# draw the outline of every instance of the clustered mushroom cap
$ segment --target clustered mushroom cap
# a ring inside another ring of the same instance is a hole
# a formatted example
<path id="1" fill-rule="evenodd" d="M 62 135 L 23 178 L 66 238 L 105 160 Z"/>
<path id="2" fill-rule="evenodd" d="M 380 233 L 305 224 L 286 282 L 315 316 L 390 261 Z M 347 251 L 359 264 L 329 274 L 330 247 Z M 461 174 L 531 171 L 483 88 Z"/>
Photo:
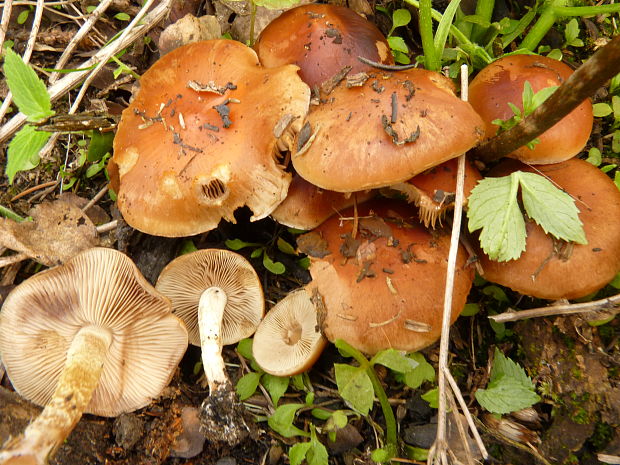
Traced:
<path id="1" fill-rule="evenodd" d="M 492 170 L 489 176 L 503 176 L 517 170 L 541 174 L 574 198 L 588 243 L 583 245 L 559 241 L 546 234 L 541 227 L 531 220 L 526 222 L 527 239 L 525 252 L 517 259 L 506 262 L 491 261 L 480 249 L 478 255 L 485 279 L 503 285 L 523 294 L 544 299 L 573 299 L 583 297 L 604 287 L 620 270 L 620 192 L 610 178 L 588 162 L 574 158 L 561 163 L 531 167 L 514 160 L 506 160 Z"/>
<path id="2" fill-rule="evenodd" d="M 187 324 L 189 336 L 189 344 L 201 346 L 200 332 L 198 325 L 198 306 L 202 292 L 211 287 L 219 287 L 226 293 L 227 301 L 223 317 L 221 338 L 223 345 L 232 344 L 253 334 L 264 314 L 265 306 L 262 288 L 259 278 L 250 263 L 239 254 L 224 249 L 202 249 L 178 257 L 167 265 L 161 273 L 156 284 L 156 289 L 172 300 L 172 311 Z"/>
<path id="3" fill-rule="evenodd" d="M 74 336 L 84 327 L 105 328 L 111 334 L 111 341 L 101 376 L 85 413 L 111 417 L 141 408 L 156 398 L 169 382 L 187 346 L 187 332 L 183 323 L 171 313 L 170 301 L 161 295 L 147 282 L 127 256 L 113 249 L 93 248 L 80 253 L 63 265 L 36 274 L 16 287 L 7 298 L 0 313 L 0 353 L 11 383 L 19 394 L 39 405 L 46 405 L 51 398 L 64 367 L 68 349 Z"/>
<path id="4" fill-rule="evenodd" d="M 404 182 L 390 186 L 386 192 L 389 196 L 389 190 L 395 190 L 405 195 L 408 201 L 414 203 L 419 209 L 419 215 L 425 227 L 435 228 L 436 223 L 440 225 L 448 210 L 453 209 L 455 199 L 458 164 L 458 159 L 451 159 L 424 172 Z M 470 160 L 465 160 L 464 187 L 465 206 L 468 196 L 479 180 L 483 178 L 479 171 Z"/>
<path id="5" fill-rule="evenodd" d="M 394 64 L 389 44 L 379 29 L 373 24 L 352 10 L 346 7 L 327 4 L 306 4 L 287 10 L 269 24 L 261 33 L 254 46 L 262 65 L 269 68 L 290 63 L 298 65 L 301 78 L 312 88 L 319 86 L 346 66 L 351 66 L 351 74 L 369 70 L 370 66 L 358 60 L 358 56 L 384 64 Z"/>
<path id="6" fill-rule="evenodd" d="M 573 72 L 569 66 L 557 60 L 537 55 L 509 55 L 495 61 L 480 71 L 471 82 L 469 86 L 469 101 L 484 121 L 486 139 L 494 137 L 499 127 L 491 122 L 496 119 L 506 120 L 515 115 L 507 103 L 512 103 L 523 111 L 522 96 L 525 83 L 528 80 L 535 93 L 546 87 L 561 85 Z M 509 156 L 528 163 L 537 164 L 555 163 L 569 159 L 581 151 L 589 139 L 593 122 L 592 103 L 587 99 L 555 125 L 538 137 L 539 142 L 532 150 L 524 146 L 513 152 Z"/>
<path id="7" fill-rule="evenodd" d="M 264 371 L 275 376 L 291 376 L 308 370 L 319 357 L 327 342 L 319 330 L 317 319 L 317 312 L 309 294 L 302 288 L 289 293 L 286 297 L 269 310 L 257 329 L 253 339 L 253 355 L 255 360 Z"/>
<path id="8" fill-rule="evenodd" d="M 311 261 L 310 272 L 313 280 L 306 287 L 309 293 L 317 293 L 319 320 L 323 334 L 331 341 L 342 338 L 360 351 L 370 354 L 389 348 L 406 351 L 416 351 L 433 343 L 440 337 L 444 293 L 450 237 L 445 230 L 440 229 L 430 232 L 421 225 L 411 206 L 399 201 L 384 199 L 380 201 L 372 200 L 358 206 L 358 237 L 353 237 L 353 210 L 349 209 L 341 213 L 343 219 L 333 216 L 312 232 L 298 238 L 298 247 L 309 255 Z M 457 258 L 451 321 L 456 319 L 464 306 L 474 277 L 474 270 L 466 265 L 467 254 L 460 246 Z"/>
<path id="9" fill-rule="evenodd" d="M 298 134 L 291 152 L 293 165 L 298 174 L 310 182 L 324 189 L 340 192 L 351 192 L 387 186 L 408 180 L 415 175 L 465 152 L 476 144 L 482 136 L 483 122 L 470 105 L 455 96 L 453 83 L 441 74 L 419 69 L 389 73 L 371 73 L 363 85 L 348 87 L 344 80 L 316 106 L 312 106 L 303 127 Z"/>
<path id="10" fill-rule="evenodd" d="M 297 75 L 297 67 L 292 64 L 267 70 L 261 66 L 254 51 L 241 43 L 229 40 L 212 40 L 194 43 L 178 48 L 161 58 L 142 76 L 139 94 L 123 113 L 114 142 L 114 154 L 109 165 L 112 188 L 118 193 L 118 206 L 126 221 L 133 227 L 149 234 L 164 236 L 187 236 L 214 229 L 222 218 L 234 222 L 234 210 L 245 205 L 253 211 L 253 220 L 266 218 L 285 197 L 291 177 L 277 161 L 278 151 L 288 147 L 293 132 L 299 128 L 309 105 L 310 89 Z"/>
<path id="11" fill-rule="evenodd" d="M 356 202 L 363 202 L 377 195 L 373 190 L 346 194 L 325 190 L 311 184 L 300 176 L 295 174 L 290 185 L 286 199 L 275 209 L 271 216 L 277 222 L 286 226 L 303 230 L 309 230 L 314 228 L 331 216 L 339 211 L 352 205 Z"/>

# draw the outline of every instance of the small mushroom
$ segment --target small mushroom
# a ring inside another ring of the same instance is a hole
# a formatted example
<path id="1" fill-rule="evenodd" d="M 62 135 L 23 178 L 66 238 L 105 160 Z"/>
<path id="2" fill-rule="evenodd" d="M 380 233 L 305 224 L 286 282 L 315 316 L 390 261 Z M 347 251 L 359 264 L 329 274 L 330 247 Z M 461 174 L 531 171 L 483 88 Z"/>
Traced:
<path id="1" fill-rule="evenodd" d="M 291 160 L 297 173 L 311 183 L 321 188 L 338 192 L 351 192 L 383 187 L 403 182 L 424 171 L 465 152 L 478 143 L 482 136 L 483 122 L 470 105 L 456 97 L 453 83 L 442 74 L 420 69 L 413 69 L 379 75 L 358 87 L 348 87 L 341 84 L 316 106 L 312 106 L 291 150 Z"/>
<path id="2" fill-rule="evenodd" d="M 349 75 L 373 69 L 369 66 L 361 62 L 358 56 L 384 64 L 394 64 L 393 57 L 387 40 L 375 25 L 347 7 L 328 4 L 313 3 L 298 6 L 287 10 L 265 27 L 256 42 L 254 47 L 263 66 L 269 68 L 286 64 L 296 64 L 300 68 L 299 73 L 302 79 L 312 88 L 321 84 L 338 73 L 345 67 L 350 67 Z"/>
<path id="3" fill-rule="evenodd" d="M 63 265 L 36 274 L 16 287 L 7 298 L 0 314 L 0 354 L 12 384 L 18 393 L 36 404 L 45 406 L 41 414 L 25 429 L 23 434 L 8 442 L 0 452 L 0 464 L 45 464 L 73 429 L 84 412 L 104 416 L 114 416 L 143 407 L 156 398 L 168 383 L 187 347 L 187 332 L 182 321 L 171 313 L 170 301 L 155 290 L 143 277 L 128 257 L 114 249 L 94 248 L 80 253 Z"/>
<path id="4" fill-rule="evenodd" d="M 317 319 L 317 312 L 309 294 L 302 288 L 292 292 L 274 306 L 266 315 L 259 325 L 253 339 L 253 355 L 255 360 L 264 371 L 275 376 L 291 376 L 308 370 L 318 358 L 327 342 L 320 332 Z"/>
<path id="5" fill-rule="evenodd" d="M 523 111 L 522 95 L 526 80 L 530 83 L 533 91 L 537 92 L 544 88 L 560 85 L 574 72 L 569 66 L 557 60 L 537 55 L 509 55 L 498 59 L 480 71 L 471 82 L 469 86 L 469 102 L 485 122 L 485 138 L 492 138 L 496 133 L 499 127 L 492 122 L 497 119 L 506 120 L 515 115 L 507 103 L 511 103 Z M 523 146 L 508 156 L 532 164 L 544 164 L 561 162 L 574 156 L 582 150 L 589 138 L 592 129 L 593 119 L 592 103 L 588 99 L 548 130 L 538 137 L 539 142 L 533 149 Z"/>
<path id="6" fill-rule="evenodd" d="M 588 244 L 566 243 L 546 234 L 542 227 L 531 220 L 526 221 L 526 249 L 518 259 L 505 262 L 492 261 L 474 241 L 485 279 L 508 287 L 525 295 L 551 300 L 580 298 L 599 290 L 612 280 L 620 269 L 620 192 L 612 180 L 598 168 L 583 160 L 573 158 L 563 162 L 532 167 L 515 160 L 506 159 L 489 172 L 489 176 L 504 176 L 518 170 L 542 174 L 575 200 Z"/>
<path id="7" fill-rule="evenodd" d="M 246 422 L 231 383 L 227 375 L 222 354 L 223 345 L 232 344 L 253 334 L 264 314 L 264 298 L 259 278 L 249 262 L 240 255 L 230 251 L 217 249 L 203 249 L 178 257 L 165 267 L 157 281 L 156 288 L 172 300 L 173 312 L 187 323 L 190 344 L 201 346 L 203 367 L 209 386 L 210 394 L 203 402 L 200 413 L 203 432 L 209 441 L 237 444 L 249 434 L 250 428 Z"/>
<path id="8" fill-rule="evenodd" d="M 358 206 L 357 215 L 350 209 L 330 218 L 313 231 L 299 237 L 297 243 L 300 250 L 309 254 L 312 280 L 306 287 L 317 308 L 322 333 L 331 341 L 342 339 L 361 351 L 371 355 L 388 348 L 406 351 L 415 351 L 432 344 L 440 337 L 444 292 L 450 236 L 443 228 L 430 231 L 423 227 L 409 205 L 401 201 L 384 199 L 369 201 Z M 473 268 L 467 266 L 467 253 L 460 246 L 457 258 L 451 321 L 455 321 L 465 304 L 474 276 Z M 305 245 L 313 242 L 312 237 L 320 237 L 323 247 L 314 249 Z"/>

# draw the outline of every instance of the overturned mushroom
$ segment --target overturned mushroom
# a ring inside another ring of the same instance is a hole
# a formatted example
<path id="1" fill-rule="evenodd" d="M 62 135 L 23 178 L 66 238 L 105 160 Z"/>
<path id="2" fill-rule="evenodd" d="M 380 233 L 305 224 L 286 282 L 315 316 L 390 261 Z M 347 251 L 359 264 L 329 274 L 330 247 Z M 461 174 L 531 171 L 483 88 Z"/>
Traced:
<path id="1" fill-rule="evenodd" d="M 285 197 L 291 177 L 278 162 L 279 150 L 287 150 L 295 130 L 299 129 L 309 104 L 310 90 L 297 74 L 297 66 L 289 65 L 268 69 L 261 67 L 254 51 L 241 43 L 229 40 L 211 40 L 190 44 L 174 50 L 157 61 L 142 77 L 140 91 L 122 116 L 114 142 L 114 154 L 108 166 L 112 188 L 118 193 L 118 206 L 126 221 L 133 227 L 149 234 L 165 236 L 187 236 L 215 229 L 222 218 L 234 222 L 234 211 L 247 205 L 253 212 L 252 221 L 267 217 Z"/>
<path id="2" fill-rule="evenodd" d="M 291 376 L 308 370 L 318 358 L 326 344 L 326 340 L 318 329 L 317 312 L 309 294 L 303 288 L 292 292 L 274 306 L 266 315 L 259 325 L 253 339 L 253 355 L 255 360 L 266 372 L 276 376 Z"/>
<path id="3" fill-rule="evenodd" d="M 104 416 L 114 416 L 143 407 L 157 397 L 170 380 L 187 346 L 187 332 L 182 321 L 172 314 L 169 300 L 158 293 L 142 276 L 128 257 L 113 249 L 93 248 L 79 254 L 61 266 L 38 273 L 15 288 L 5 301 L 0 314 L 0 354 L 12 384 L 18 393 L 37 404 L 45 406 L 41 414 L 26 429 L 22 435 L 8 442 L 0 452 L 0 464 L 45 464 L 79 421 L 83 412 Z"/>
<path id="4" fill-rule="evenodd" d="M 437 229 L 431 232 L 424 228 L 405 202 L 384 199 L 380 201 L 373 200 L 358 206 L 357 217 L 352 209 L 341 212 L 339 216 L 334 216 L 313 231 L 298 238 L 298 247 L 310 256 L 312 281 L 305 287 L 311 294 L 319 313 L 319 322 L 323 332 L 329 340 L 343 339 L 362 352 L 372 354 L 387 348 L 408 351 L 414 351 L 432 344 L 440 337 L 445 279 L 450 238 L 444 229 Z M 451 322 L 455 320 L 464 306 L 474 276 L 473 269 L 466 265 L 466 252 L 460 248 L 457 259 Z"/>
<path id="5" fill-rule="evenodd" d="M 189 343 L 201 346 L 203 366 L 211 394 L 203 402 L 200 413 L 203 432 L 210 441 L 237 444 L 249 434 L 250 428 L 246 422 L 232 385 L 227 375 L 221 351 L 224 345 L 232 344 L 254 333 L 264 313 L 264 299 L 261 285 L 255 270 L 242 256 L 226 250 L 212 249 L 203 249 L 178 257 L 165 267 L 158 280 L 155 288 L 171 299 L 174 313 L 186 322 L 189 333 Z"/>

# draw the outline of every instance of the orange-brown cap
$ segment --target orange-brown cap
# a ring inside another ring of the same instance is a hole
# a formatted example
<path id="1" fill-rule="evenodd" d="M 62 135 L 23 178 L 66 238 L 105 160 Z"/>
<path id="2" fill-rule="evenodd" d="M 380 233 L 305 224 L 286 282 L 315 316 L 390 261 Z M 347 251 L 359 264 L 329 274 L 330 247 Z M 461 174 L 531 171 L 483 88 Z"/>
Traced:
<path id="1" fill-rule="evenodd" d="M 279 223 L 289 227 L 304 230 L 309 230 L 315 228 L 328 218 L 339 211 L 352 205 L 356 202 L 361 203 L 377 195 L 374 190 L 347 194 L 325 190 L 313 185 L 298 175 L 294 175 L 285 200 L 272 212 L 271 217 Z"/>
<path id="2" fill-rule="evenodd" d="M 434 228 L 437 223 L 440 225 L 447 212 L 454 208 L 458 163 L 457 159 L 452 159 L 416 176 L 403 183 L 393 185 L 388 188 L 397 191 L 405 195 L 408 201 L 414 203 L 419 209 L 419 216 L 425 226 Z M 482 177 L 479 171 L 470 160 L 465 161 L 464 195 L 466 200 L 471 191 Z"/>
<path id="3" fill-rule="evenodd" d="M 234 221 L 234 210 L 246 204 L 253 212 L 253 219 L 265 218 L 285 197 L 291 176 L 277 163 L 278 147 L 286 149 L 292 131 L 300 127 L 309 103 L 309 87 L 296 75 L 297 67 L 290 65 L 269 69 L 261 67 L 253 50 L 238 42 L 227 40 L 210 40 L 191 44 L 178 48 L 161 58 L 142 76 L 140 93 L 123 113 L 114 142 L 114 154 L 109 166 L 113 188 L 117 190 L 119 208 L 128 224 L 141 231 L 160 236 L 188 236 L 216 228 L 221 218 Z"/>
<path id="4" fill-rule="evenodd" d="M 297 64 L 300 68 L 300 76 L 311 87 L 317 86 L 333 76 L 346 66 L 351 66 L 350 75 L 363 71 L 368 71 L 370 67 L 358 60 L 358 56 L 384 64 L 394 64 L 390 47 L 386 39 L 376 26 L 349 8 L 328 4 L 306 4 L 287 10 L 269 24 L 261 33 L 254 46 L 262 64 L 268 68 L 288 64 Z"/>
<path id="5" fill-rule="evenodd" d="M 455 96 L 453 83 L 441 74 L 419 69 L 390 73 L 374 73 L 360 86 L 348 87 L 344 81 L 316 106 L 312 107 L 292 149 L 292 162 L 298 174 L 319 187 L 339 192 L 351 192 L 392 185 L 406 180 L 428 169 L 463 153 L 475 145 L 482 136 L 483 122 L 470 105 Z"/>
<path id="6" fill-rule="evenodd" d="M 485 122 L 486 138 L 492 138 L 496 133 L 499 127 L 491 122 L 496 119 L 508 120 L 515 114 L 507 103 L 512 103 L 523 111 L 522 94 L 527 80 L 535 93 L 547 87 L 561 85 L 573 72 L 571 68 L 558 60 L 536 55 L 509 55 L 496 60 L 479 72 L 469 85 L 469 101 Z M 593 121 L 592 105 L 589 98 L 555 125 L 538 137 L 539 142 L 532 150 L 525 146 L 518 149 L 508 156 L 533 164 L 555 163 L 569 159 L 581 151 L 585 145 L 591 133 Z"/>
<path id="7" fill-rule="evenodd" d="M 494 176 L 503 176 L 517 170 L 540 173 L 574 198 L 588 243 L 583 245 L 559 241 L 545 234 L 542 228 L 531 220 L 526 222 L 527 237 L 525 250 L 519 259 L 506 262 L 491 261 L 482 251 L 478 252 L 485 278 L 510 288 L 523 294 L 546 299 L 571 299 L 583 297 L 605 286 L 620 270 L 620 192 L 611 179 L 594 166 L 580 159 L 571 159 L 561 163 L 537 166 L 535 169 L 516 161 L 508 160 L 497 166 L 490 174 Z"/>
<path id="8" fill-rule="evenodd" d="M 323 333 L 331 341 L 342 339 L 363 352 L 370 354 L 389 348 L 407 351 L 414 351 L 430 345 L 440 337 L 445 283 L 450 237 L 445 231 L 440 229 L 430 232 L 420 224 L 411 207 L 404 202 L 383 199 L 370 201 L 358 206 L 358 231 L 354 238 L 351 208 L 341 214 L 348 219 L 341 220 L 335 215 L 312 232 L 298 238 L 298 247 L 310 255 L 312 280 L 307 287 L 308 292 L 317 294 L 319 319 Z M 466 266 L 467 255 L 461 247 L 457 258 L 452 318 L 453 322 L 464 306 L 474 277 L 473 269 Z"/>

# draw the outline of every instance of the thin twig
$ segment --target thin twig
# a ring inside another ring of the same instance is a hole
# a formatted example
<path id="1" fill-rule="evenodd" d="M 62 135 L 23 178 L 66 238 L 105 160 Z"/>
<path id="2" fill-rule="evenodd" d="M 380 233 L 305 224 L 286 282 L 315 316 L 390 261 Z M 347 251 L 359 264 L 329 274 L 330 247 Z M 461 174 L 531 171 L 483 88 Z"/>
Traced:
<path id="1" fill-rule="evenodd" d="M 446 393 L 450 402 L 450 406 L 452 413 L 452 418 L 457 428 L 459 435 L 461 439 L 466 458 L 469 465 L 474 465 L 474 460 L 471 448 L 470 443 L 469 437 L 467 435 L 463 426 L 461 415 L 459 414 L 456 402 L 453 393 L 449 390 L 447 390 Z M 449 376 L 449 371 L 446 369 L 446 376 Z"/>
<path id="2" fill-rule="evenodd" d="M 0 257 L 0 268 L 2 268 L 12 264 L 17 263 L 30 258 L 30 256 L 25 253 L 17 253 L 12 255 L 4 257 Z"/>
<path id="3" fill-rule="evenodd" d="M 77 71 L 67 75 L 49 87 L 48 92 L 52 101 L 56 100 L 64 95 L 78 84 L 85 76 L 91 72 L 91 67 L 100 62 L 101 59 L 109 53 L 113 54 L 126 47 L 138 38 L 142 37 L 145 32 L 156 25 L 159 21 L 165 17 L 169 10 L 173 0 L 165 0 L 156 5 L 150 13 L 146 15 L 144 19 L 141 23 L 131 30 L 131 33 L 122 39 L 120 38 L 110 43 L 100 50 L 92 57 L 78 67 L 84 71 Z M 0 128 L 0 143 L 9 138 L 26 120 L 25 115 L 20 112 Z"/>
<path id="4" fill-rule="evenodd" d="M 51 181 L 31 187 L 21 192 L 10 199 L 10 202 L 13 202 L 33 192 L 50 187 L 55 187 L 58 183 L 57 179 L 56 181 Z"/>
<path id="5" fill-rule="evenodd" d="M 114 220 L 107 223 L 97 226 L 96 225 L 96 230 L 99 235 L 100 235 L 115 229 L 118 227 L 118 220 Z"/>
<path id="6" fill-rule="evenodd" d="M 417 64 L 403 65 L 390 65 L 377 62 L 371 60 L 361 56 L 358 56 L 358 60 L 363 63 L 375 68 L 382 70 L 391 71 L 401 71 L 411 69 L 417 67 Z"/>
<path id="7" fill-rule="evenodd" d="M 12 0 L 7 0 L 2 7 L 3 12 L 2 13 L 2 17 L 0 21 L 0 51 L 4 43 L 4 40 L 7 32 L 12 10 L 13 2 Z"/>
<path id="8" fill-rule="evenodd" d="M 620 36 L 617 36 L 596 52 L 583 64 L 541 105 L 514 127 L 488 140 L 472 151 L 473 157 L 486 161 L 497 160 L 533 140 L 555 124 L 593 94 L 611 78 L 620 71 Z"/>
<path id="9" fill-rule="evenodd" d="M 82 208 L 82 212 L 86 212 L 93 206 L 107 193 L 109 189 L 109 185 L 106 185 Z"/>
<path id="10" fill-rule="evenodd" d="M 464 183 L 465 155 L 458 156 L 458 164 L 455 202 L 449 254 L 446 274 L 446 278 L 440 347 L 438 366 L 438 413 L 437 434 L 435 442 L 429 454 L 429 463 L 447 463 L 447 457 L 446 452 L 447 448 L 446 431 L 447 426 L 446 385 L 445 373 L 448 369 L 449 338 L 454 282 L 461 224 L 464 196 Z M 467 65 L 461 65 L 461 99 L 466 102 L 468 98 L 468 72 Z"/>
<path id="11" fill-rule="evenodd" d="M 447 368 L 444 373 L 449 384 L 459 404 L 468 423 L 470 430 L 473 435 L 477 445 L 484 460 L 487 460 L 489 455 L 485 447 L 481 437 L 476 427 L 475 423 L 461 392 L 455 380 Z"/>
<path id="12" fill-rule="evenodd" d="M 499 323 L 510 322 L 517 321 L 530 318 L 559 315 L 565 315 L 590 312 L 594 312 L 608 310 L 612 310 L 616 313 L 620 313 L 620 293 L 614 296 L 590 302 L 561 305 L 555 305 L 544 307 L 518 311 L 512 310 L 496 315 L 489 316 L 489 318 Z"/>
<path id="13" fill-rule="evenodd" d="M 113 0 L 102 0 L 96 8 L 91 13 L 88 18 L 73 37 L 58 60 L 54 68 L 56 70 L 62 69 L 69 59 L 74 49 L 82 39 L 91 29 L 99 18 L 106 10 Z M 59 76 L 59 72 L 53 72 L 49 78 L 49 82 L 53 83 L 57 81 Z"/>

